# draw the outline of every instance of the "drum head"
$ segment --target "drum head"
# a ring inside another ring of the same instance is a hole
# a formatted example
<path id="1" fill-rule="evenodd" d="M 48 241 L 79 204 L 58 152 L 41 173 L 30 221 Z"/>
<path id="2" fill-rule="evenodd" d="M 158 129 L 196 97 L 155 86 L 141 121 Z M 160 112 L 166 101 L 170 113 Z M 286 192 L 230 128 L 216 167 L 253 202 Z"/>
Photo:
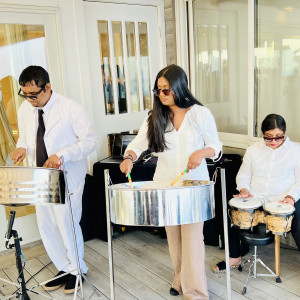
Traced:
<path id="1" fill-rule="evenodd" d="M 264 209 L 271 214 L 290 214 L 294 212 L 295 210 L 294 206 L 289 204 L 284 204 L 276 202 L 270 202 L 266 204 L 265 203 Z"/>
<path id="2" fill-rule="evenodd" d="M 261 206 L 263 206 L 262 205 L 261 201 L 257 198 L 250 197 L 248 198 L 233 198 L 229 201 L 229 205 L 236 208 L 243 209 L 255 209 Z"/>

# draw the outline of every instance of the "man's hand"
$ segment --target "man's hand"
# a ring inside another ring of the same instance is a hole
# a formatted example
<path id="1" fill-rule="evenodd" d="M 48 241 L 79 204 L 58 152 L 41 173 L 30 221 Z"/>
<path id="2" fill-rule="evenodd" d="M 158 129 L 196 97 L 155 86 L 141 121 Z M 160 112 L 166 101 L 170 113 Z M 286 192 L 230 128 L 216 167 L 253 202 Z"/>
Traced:
<path id="1" fill-rule="evenodd" d="M 16 149 L 10 153 L 10 155 L 11 159 L 15 162 L 13 163 L 16 164 L 22 162 L 26 156 L 26 149 L 24 148 L 18 148 Z"/>
<path id="2" fill-rule="evenodd" d="M 59 157 L 55 154 L 54 154 L 50 156 L 46 161 L 43 166 L 43 167 L 59 169 L 60 165 L 60 161 Z"/>

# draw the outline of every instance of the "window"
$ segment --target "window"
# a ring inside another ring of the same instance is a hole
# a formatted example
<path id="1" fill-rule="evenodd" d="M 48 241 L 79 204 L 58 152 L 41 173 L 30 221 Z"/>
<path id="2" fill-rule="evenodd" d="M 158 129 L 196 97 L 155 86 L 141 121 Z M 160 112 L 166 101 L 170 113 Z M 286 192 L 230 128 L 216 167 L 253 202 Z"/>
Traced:
<path id="1" fill-rule="evenodd" d="M 196 0 L 193 7 L 194 35 L 195 79 L 195 94 L 197 99 L 211 110 L 215 118 L 217 125 L 219 131 L 227 133 L 247 134 L 248 117 L 247 98 L 247 83 L 248 79 L 247 74 L 247 0 L 231 1 L 222 2 L 206 0 Z"/>
<path id="2" fill-rule="evenodd" d="M 196 98 L 211 110 L 215 118 L 221 138 L 229 146 L 237 146 L 236 142 L 240 140 L 242 147 L 247 147 L 253 138 L 261 137 L 260 125 L 265 116 L 271 113 L 281 114 L 287 120 L 287 132 L 292 140 L 300 141 L 300 133 L 298 129 L 300 121 L 297 117 L 300 89 L 300 5 L 299 1 L 288 2 L 284 0 L 273 1 L 263 0 L 247 0 L 225 1 L 195 0 L 188 3 L 192 6 L 192 10 L 185 10 L 191 14 L 186 20 L 191 20 L 193 33 L 190 37 L 193 58 L 189 67 L 192 71 Z"/>
<path id="3" fill-rule="evenodd" d="M 150 83 L 150 78 L 148 36 L 147 22 L 115 21 L 108 21 L 100 20 L 98 23 L 98 30 L 100 47 L 101 67 L 104 97 L 105 101 L 106 113 L 108 115 L 120 114 L 130 112 L 136 112 L 151 109 L 152 105 Z"/>
<path id="4" fill-rule="evenodd" d="M 300 141 L 300 134 L 299 129 L 300 121 L 298 117 L 298 113 L 300 109 L 300 103 L 298 99 L 300 92 L 300 5 L 299 1 L 295 1 L 289 2 L 284 0 L 276 1 L 256 0 L 256 6 L 255 51 L 254 49 L 255 59 L 254 71 L 255 77 L 255 126 L 254 130 L 255 136 L 261 136 L 260 125 L 265 116 L 271 113 L 276 113 L 282 115 L 285 119 L 287 123 L 287 132 L 291 139 L 296 141 Z"/>

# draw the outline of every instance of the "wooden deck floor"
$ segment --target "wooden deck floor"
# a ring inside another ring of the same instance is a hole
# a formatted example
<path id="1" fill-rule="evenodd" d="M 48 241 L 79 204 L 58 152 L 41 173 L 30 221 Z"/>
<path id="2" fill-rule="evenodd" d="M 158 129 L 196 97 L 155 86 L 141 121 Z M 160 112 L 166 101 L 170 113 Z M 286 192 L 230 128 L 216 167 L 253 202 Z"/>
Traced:
<path id="1" fill-rule="evenodd" d="M 169 294 L 170 284 L 172 280 L 172 267 L 166 239 L 162 239 L 158 236 L 142 231 L 135 231 L 116 236 L 113 241 L 114 253 L 115 286 L 116 300 L 130 300 L 134 299 L 149 300 L 159 300 L 163 299 L 182 300 L 182 296 L 174 297 Z M 274 278 L 259 278 L 250 280 L 246 295 L 242 297 L 241 292 L 247 277 L 248 266 L 245 266 L 243 272 L 231 270 L 232 299 L 248 299 L 259 300 L 290 299 L 288 300 L 300 299 L 300 253 L 294 250 L 281 249 L 281 273 L 282 283 L 276 283 Z M 87 278 L 102 293 L 101 297 L 94 295 L 90 299 L 110 299 L 108 255 L 107 244 L 99 240 L 86 241 L 85 258 L 89 268 Z M 23 249 L 23 253 L 26 258 L 25 280 L 29 278 L 44 267 L 45 268 L 26 284 L 28 288 L 40 282 L 50 279 L 57 271 L 46 254 L 42 244 L 38 244 L 30 248 Z M 217 247 L 206 246 L 206 270 L 210 299 L 227 299 L 226 274 L 215 274 L 211 272 L 210 266 L 223 259 L 224 251 L 220 251 Z M 15 282 L 17 277 L 17 271 L 15 265 L 14 253 L 0 255 L 0 277 Z M 258 254 L 268 266 L 274 269 L 274 255 L 273 244 L 259 249 Z M 14 292 L 15 287 L 4 282 L 0 282 L 0 300 Z M 72 295 L 65 295 L 62 288 L 49 294 L 56 299 L 73 299 Z M 85 281 L 84 289 L 86 300 L 92 291 L 91 287 Z M 30 293 L 30 298 L 34 300 L 47 299 Z M 41 287 L 37 287 L 36 291 L 47 294 Z M 252 254 L 248 254 L 245 258 L 250 258 Z"/>

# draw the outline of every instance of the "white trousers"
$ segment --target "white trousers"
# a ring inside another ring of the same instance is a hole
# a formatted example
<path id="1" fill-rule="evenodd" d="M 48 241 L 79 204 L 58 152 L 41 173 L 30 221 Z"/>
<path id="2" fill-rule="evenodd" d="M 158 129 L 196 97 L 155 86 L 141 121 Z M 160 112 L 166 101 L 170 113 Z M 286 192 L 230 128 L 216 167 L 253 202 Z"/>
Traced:
<path id="1" fill-rule="evenodd" d="M 70 272 L 75 276 L 77 273 L 77 265 L 71 225 L 69 211 L 67 202 L 63 205 L 36 205 L 36 213 L 39 230 L 43 243 L 49 257 L 59 271 Z M 84 274 L 87 273 L 88 268 L 83 260 L 84 252 L 84 243 L 81 228 L 79 224 L 82 212 L 82 203 L 83 185 L 71 191 L 73 193 L 70 197 L 74 223 L 74 228 L 77 245 L 80 266 L 81 270 Z"/>

